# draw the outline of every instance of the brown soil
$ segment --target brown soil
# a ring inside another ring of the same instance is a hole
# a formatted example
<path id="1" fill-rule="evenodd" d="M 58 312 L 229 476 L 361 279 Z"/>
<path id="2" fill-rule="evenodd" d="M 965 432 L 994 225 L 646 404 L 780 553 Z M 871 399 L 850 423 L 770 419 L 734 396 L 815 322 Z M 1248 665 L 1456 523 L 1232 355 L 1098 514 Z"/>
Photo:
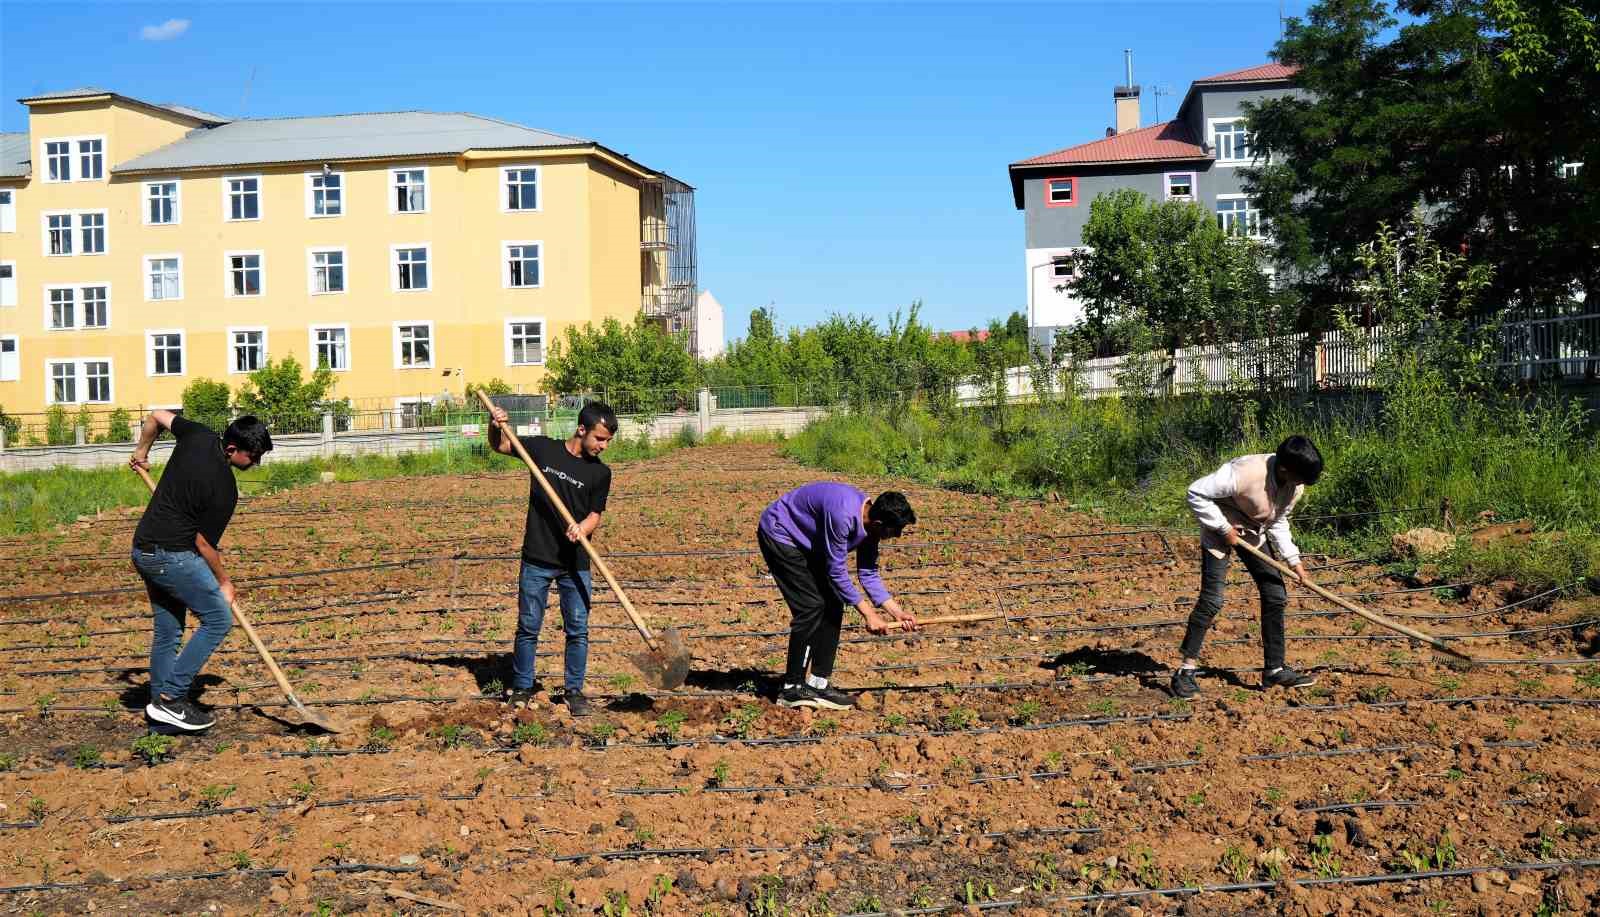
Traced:
<path id="1" fill-rule="evenodd" d="M 1254 589 L 1236 571 L 1226 611 L 1209 639 L 1202 698 L 1175 703 L 1163 688 L 1197 582 L 1195 538 L 1107 525 L 1048 503 L 999 500 L 868 479 L 860 487 L 907 489 L 923 523 L 885 552 L 885 579 L 911 609 L 926 616 L 1003 610 L 1011 620 L 943 627 L 915 637 L 870 638 L 851 618 L 836 680 L 862 692 L 860 709 L 842 715 L 784 710 L 770 703 L 788 617 L 751 537 L 762 506 L 814 474 L 759 446 L 697 448 L 620 469 L 600 545 L 652 625 L 677 624 L 696 656 L 684 694 L 652 697 L 627 660 L 639 645 L 613 595 L 597 588 L 589 676 L 598 714 L 576 722 L 546 694 L 518 711 L 478 695 L 509 677 L 517 550 L 528 482 L 521 473 L 318 486 L 254 500 L 240 510 L 226 542 L 243 601 L 304 699 L 356 729 L 320 737 L 287 724 L 274 684 L 237 629 L 202 675 L 202 702 L 218 706 L 218 726 L 200 738 L 177 738 L 170 760 L 147 767 L 131 747 L 142 736 L 149 612 L 125 553 L 135 514 L 0 543 L 0 708 L 0 885 L 63 884 L 68 888 L 0 894 L 0 912 L 423 912 L 431 907 L 396 891 L 487 913 L 620 913 L 693 914 L 838 913 L 1014 901 L 1022 913 L 1530 913 L 1545 903 L 1579 914 L 1600 907 L 1600 871 L 1506 871 L 1365 886 L 1304 887 L 1276 881 L 1600 857 L 1600 782 L 1594 772 L 1600 668 L 1489 666 L 1463 671 L 1303 594 L 1291 605 L 1290 662 L 1319 675 L 1315 689 L 1261 692 Z M 1372 564 L 1315 556 L 1318 581 L 1422 628 L 1457 634 L 1573 624 L 1564 630 L 1466 640 L 1483 657 L 1575 657 L 1595 651 L 1594 600 L 1497 609 L 1522 597 L 1509 583 L 1416 592 Z M 1265 890 L 1063 904 L 1062 895 L 1242 882 L 1277 883 Z M 541 645 L 540 679 L 558 685 L 562 638 L 552 622 Z M 736 850 L 608 860 L 594 853 L 708 847 Z M 152 882 L 163 875 L 209 872 L 218 878 Z M 1302 812 L 1342 803 L 1369 803 L 1362 811 Z"/>

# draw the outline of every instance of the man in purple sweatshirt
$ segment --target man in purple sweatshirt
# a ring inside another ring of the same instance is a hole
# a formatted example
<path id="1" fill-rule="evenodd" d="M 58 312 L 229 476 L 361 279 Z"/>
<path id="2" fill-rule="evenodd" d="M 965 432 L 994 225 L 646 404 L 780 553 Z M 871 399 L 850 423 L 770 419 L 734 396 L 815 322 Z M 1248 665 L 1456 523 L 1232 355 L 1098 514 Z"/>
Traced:
<path id="1" fill-rule="evenodd" d="M 902 609 L 885 588 L 877 571 L 880 540 L 897 537 L 917 519 L 905 495 L 891 490 L 871 500 L 861 491 L 843 483 L 817 482 L 793 490 L 770 504 L 761 516 L 757 535 L 762 554 L 792 614 L 785 675 L 778 702 L 782 706 L 848 710 L 856 704 L 851 696 L 828 685 L 837 652 L 845 605 L 853 605 L 861 612 L 870 633 L 887 635 L 895 626 L 907 632 L 917 630 L 916 618 Z M 845 555 L 856 550 L 859 582 L 867 594 L 864 598 L 850 579 Z M 893 618 L 885 621 L 874 609 L 876 605 Z"/>

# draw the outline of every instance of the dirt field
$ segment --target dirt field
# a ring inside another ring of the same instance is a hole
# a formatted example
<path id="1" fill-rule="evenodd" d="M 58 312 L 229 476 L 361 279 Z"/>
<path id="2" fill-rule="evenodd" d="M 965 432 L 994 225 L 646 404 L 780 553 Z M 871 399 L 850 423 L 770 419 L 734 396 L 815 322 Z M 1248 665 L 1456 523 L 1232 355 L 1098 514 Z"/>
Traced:
<path id="1" fill-rule="evenodd" d="M 241 508 L 225 541 L 245 605 L 305 698 L 353 728 L 332 738 L 286 725 L 278 693 L 238 627 L 201 677 L 219 724 L 202 738 L 179 737 L 153 766 L 132 747 L 143 735 L 149 610 L 126 554 L 137 512 L 0 544 L 0 886 L 0 912 L 424 913 L 442 904 L 475 913 L 785 914 L 1010 909 L 1020 913 L 1594 913 L 1600 906 L 1599 666 L 1482 666 L 1466 672 L 1303 594 L 1291 604 L 1289 659 L 1321 680 L 1299 694 L 1260 690 L 1254 591 L 1236 564 L 1226 609 L 1209 642 L 1202 698 L 1177 702 L 1163 688 L 1199 577 L 1193 536 L 1107 526 L 1049 504 L 1008 502 L 905 485 L 923 522 L 884 553 L 885 581 L 918 614 L 1003 611 L 1010 620 L 938 628 L 913 638 L 870 638 L 851 614 L 835 681 L 863 693 L 858 711 L 822 716 L 772 705 L 788 616 L 754 549 L 756 517 L 776 494 L 816 476 L 762 446 L 691 449 L 619 469 L 600 543 L 646 616 L 684 629 L 696 658 L 688 687 L 651 696 L 627 661 L 637 642 L 612 594 L 597 589 L 590 668 L 598 715 L 576 722 L 546 697 L 519 711 L 480 696 L 507 680 L 526 474 L 323 485 L 256 500 Z M 1572 658 L 1596 651 L 1595 600 L 1531 601 L 1501 583 L 1429 589 L 1359 560 L 1308 556 L 1320 582 L 1430 630 L 1489 634 L 1463 643 L 1484 657 Z M 540 679 L 558 687 L 562 643 L 553 612 L 540 648 Z"/>

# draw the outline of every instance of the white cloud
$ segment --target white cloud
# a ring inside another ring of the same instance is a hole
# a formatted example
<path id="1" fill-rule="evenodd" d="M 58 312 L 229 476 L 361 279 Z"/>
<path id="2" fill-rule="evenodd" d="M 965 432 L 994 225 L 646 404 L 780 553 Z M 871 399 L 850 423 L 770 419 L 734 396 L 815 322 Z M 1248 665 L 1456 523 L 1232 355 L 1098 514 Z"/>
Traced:
<path id="1" fill-rule="evenodd" d="M 140 34 L 141 40 L 152 41 L 164 41 L 176 38 L 185 33 L 190 25 L 190 19 L 170 19 L 158 25 L 149 25 L 142 27 Z"/>

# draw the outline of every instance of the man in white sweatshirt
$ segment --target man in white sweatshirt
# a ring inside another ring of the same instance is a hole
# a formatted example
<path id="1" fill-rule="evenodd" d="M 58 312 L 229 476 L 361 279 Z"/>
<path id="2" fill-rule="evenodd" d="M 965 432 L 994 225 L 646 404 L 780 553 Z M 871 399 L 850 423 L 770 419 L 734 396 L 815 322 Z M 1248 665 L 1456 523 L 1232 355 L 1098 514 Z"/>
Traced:
<path id="1" fill-rule="evenodd" d="M 1224 584 L 1231 553 L 1238 553 L 1257 586 L 1261 601 L 1261 632 L 1264 654 L 1263 687 L 1300 688 L 1315 684 L 1315 679 L 1285 666 L 1285 611 L 1287 595 L 1282 575 L 1261 560 L 1237 546 L 1244 541 L 1260 549 L 1267 541 L 1302 582 L 1309 581 L 1290 531 L 1289 517 L 1305 486 L 1316 483 L 1323 469 L 1323 458 L 1307 437 L 1293 434 L 1282 442 L 1275 453 L 1240 456 L 1190 485 L 1186 500 L 1201 526 L 1201 592 L 1189 619 L 1181 649 L 1184 659 L 1170 681 L 1173 695 L 1187 699 L 1200 694 L 1195 678 L 1203 639 L 1223 603 Z"/>

